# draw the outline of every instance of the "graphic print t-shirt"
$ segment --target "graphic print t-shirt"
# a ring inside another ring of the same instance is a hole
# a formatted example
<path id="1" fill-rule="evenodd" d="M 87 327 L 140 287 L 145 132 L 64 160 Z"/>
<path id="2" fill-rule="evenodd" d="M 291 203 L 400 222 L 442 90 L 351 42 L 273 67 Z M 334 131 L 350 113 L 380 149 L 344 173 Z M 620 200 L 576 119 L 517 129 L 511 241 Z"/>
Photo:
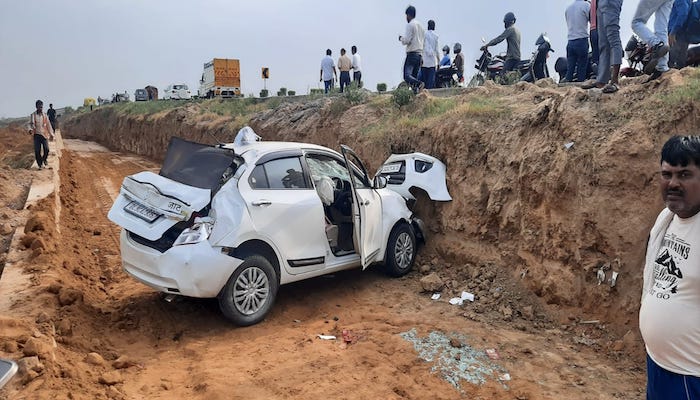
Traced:
<path id="1" fill-rule="evenodd" d="M 653 284 L 643 295 L 640 313 L 640 329 L 646 345 L 649 356 L 659 365 L 669 371 L 686 375 L 700 376 L 700 213 L 692 217 L 684 219 L 674 216 L 652 265 L 644 268 L 653 268 Z"/>

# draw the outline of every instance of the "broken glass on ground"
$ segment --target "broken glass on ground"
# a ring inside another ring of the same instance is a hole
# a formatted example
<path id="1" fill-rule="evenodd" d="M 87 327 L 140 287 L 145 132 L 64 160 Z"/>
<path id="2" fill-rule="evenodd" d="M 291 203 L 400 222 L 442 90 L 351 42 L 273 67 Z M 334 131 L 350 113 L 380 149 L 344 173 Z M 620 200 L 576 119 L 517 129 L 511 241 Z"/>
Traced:
<path id="1" fill-rule="evenodd" d="M 435 331 L 430 332 L 426 337 L 419 337 L 417 332 L 415 328 L 399 334 L 403 338 L 412 343 L 420 358 L 427 362 L 432 363 L 431 372 L 438 374 L 456 388 L 462 391 L 460 381 L 465 381 L 475 385 L 481 385 L 490 379 L 501 383 L 506 389 L 505 380 L 500 378 L 506 375 L 510 377 L 505 369 L 489 358 L 483 350 L 478 350 L 468 345 L 468 337 L 459 333 L 447 334 L 443 332 Z M 461 346 L 453 346 L 457 341 Z"/>

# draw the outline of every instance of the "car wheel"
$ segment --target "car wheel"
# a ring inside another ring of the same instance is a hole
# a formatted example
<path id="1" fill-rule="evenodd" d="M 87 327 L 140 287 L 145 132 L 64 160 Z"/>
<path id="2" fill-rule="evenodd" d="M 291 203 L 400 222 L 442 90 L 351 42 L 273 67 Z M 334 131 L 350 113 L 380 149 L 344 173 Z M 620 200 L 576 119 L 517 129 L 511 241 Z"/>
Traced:
<path id="1" fill-rule="evenodd" d="M 392 276 L 397 277 L 405 275 L 412 269 L 415 259 L 417 250 L 415 235 L 412 228 L 406 223 L 396 226 L 390 235 L 387 246 L 385 261 L 385 268 L 387 273 Z"/>
<path id="2" fill-rule="evenodd" d="M 242 326 L 249 326 L 262 321 L 273 305 L 279 285 L 277 275 L 272 265 L 265 257 L 258 255 L 253 255 L 245 258 L 244 262 L 235 270 L 222 290 L 218 297 L 219 305 L 224 316 L 236 324 Z"/>

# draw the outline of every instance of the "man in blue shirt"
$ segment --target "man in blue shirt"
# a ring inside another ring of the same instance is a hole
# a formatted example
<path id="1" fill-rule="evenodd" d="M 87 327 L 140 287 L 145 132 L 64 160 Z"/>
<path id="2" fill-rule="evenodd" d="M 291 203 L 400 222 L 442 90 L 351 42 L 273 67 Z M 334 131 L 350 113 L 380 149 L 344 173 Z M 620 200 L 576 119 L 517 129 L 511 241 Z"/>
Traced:
<path id="1" fill-rule="evenodd" d="M 680 69 L 686 66 L 688 46 L 689 45 L 685 30 L 685 26 L 690 12 L 690 8 L 692 4 L 692 0 L 675 0 L 670 16 L 668 29 L 669 33 L 668 39 L 670 48 L 669 57 L 669 67 Z"/>
<path id="2" fill-rule="evenodd" d="M 320 73 L 320 81 L 324 82 L 325 93 L 327 94 L 332 87 L 333 87 L 333 83 L 337 77 L 337 72 L 332 57 L 331 59 L 332 52 L 329 48 L 326 51 L 326 56 L 322 59 Z"/>

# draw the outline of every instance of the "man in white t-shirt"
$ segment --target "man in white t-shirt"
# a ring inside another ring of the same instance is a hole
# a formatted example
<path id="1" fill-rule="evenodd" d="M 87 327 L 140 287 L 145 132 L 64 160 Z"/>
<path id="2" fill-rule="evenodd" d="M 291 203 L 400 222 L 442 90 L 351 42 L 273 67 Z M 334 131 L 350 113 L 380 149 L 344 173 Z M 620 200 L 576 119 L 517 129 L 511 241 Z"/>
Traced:
<path id="1" fill-rule="evenodd" d="M 329 48 L 326 51 L 326 56 L 322 59 L 321 63 L 320 76 L 320 81 L 324 81 L 324 86 L 326 95 L 333 86 L 333 83 L 337 77 L 337 73 L 334 62 L 331 56 L 332 52 Z"/>
<path id="2" fill-rule="evenodd" d="M 362 82 L 361 80 L 362 76 L 361 57 L 357 51 L 357 48 L 354 44 L 351 48 L 352 58 L 353 82 L 356 82 L 358 88 L 362 88 Z"/>
<path id="3" fill-rule="evenodd" d="M 433 89 L 435 86 L 435 80 L 436 70 L 438 63 L 439 50 L 438 49 L 438 36 L 435 32 L 435 21 L 429 20 L 427 25 L 428 29 L 424 36 L 424 44 L 422 56 L 421 79 L 424 83 L 427 89 Z"/>
<path id="4" fill-rule="evenodd" d="M 424 42 L 424 31 L 422 27 L 415 18 L 416 16 L 416 9 L 412 6 L 408 6 L 405 13 L 407 22 L 405 35 L 399 36 L 399 41 L 406 46 L 406 57 L 403 70 L 404 81 L 417 93 L 425 87 L 425 84 L 417 78 L 421 65 Z"/>
<path id="5" fill-rule="evenodd" d="M 647 400 L 700 399 L 700 136 L 673 136 L 662 147 L 660 183 L 662 196 L 666 206 L 659 215 L 650 233 L 645 260 L 643 286 L 639 322 L 647 353 Z"/>

